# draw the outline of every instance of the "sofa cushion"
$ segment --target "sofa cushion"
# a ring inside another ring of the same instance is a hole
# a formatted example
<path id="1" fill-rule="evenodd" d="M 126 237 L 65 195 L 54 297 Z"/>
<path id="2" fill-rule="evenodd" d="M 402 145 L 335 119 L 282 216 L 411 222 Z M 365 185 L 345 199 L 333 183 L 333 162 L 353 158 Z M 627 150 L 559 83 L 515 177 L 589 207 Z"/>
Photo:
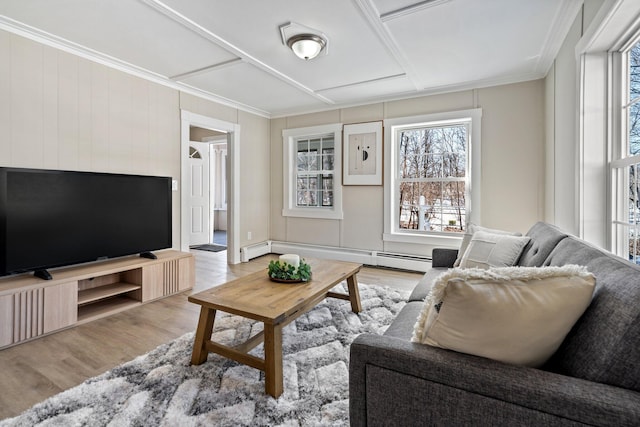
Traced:
<path id="1" fill-rule="evenodd" d="M 413 301 L 408 303 L 403 307 L 389 327 L 386 330 L 383 335 L 398 338 L 406 341 L 410 340 L 413 333 L 413 329 L 416 319 L 422 310 L 423 304 L 421 301 Z"/>
<path id="2" fill-rule="evenodd" d="M 583 266 L 567 265 L 562 267 L 536 268 L 514 267 L 485 270 L 475 269 L 452 269 L 437 278 L 416 322 L 412 341 L 489 358 L 507 363 L 537 367 L 542 365 L 556 351 L 571 328 L 590 303 L 596 280 Z"/>
<path id="3" fill-rule="evenodd" d="M 460 268 L 479 268 L 502 267 L 513 266 L 519 259 L 523 249 L 530 239 L 528 236 L 516 236 L 478 231 L 474 233 L 460 263 Z"/>
<path id="4" fill-rule="evenodd" d="M 521 236 L 522 234 L 518 232 L 512 232 L 496 229 L 492 229 L 484 227 L 471 223 L 470 223 L 467 228 L 462 240 L 460 248 L 456 259 L 453 266 L 455 267 L 459 267 L 463 257 L 470 242 L 475 232 L 480 231 L 486 232 L 494 234 L 500 234 L 517 236 Z"/>
<path id="5" fill-rule="evenodd" d="M 521 266 L 534 267 L 542 266 L 545 261 L 558 243 L 568 235 L 555 226 L 542 222 L 538 222 L 531 227 L 527 234 L 531 239 L 524 249 L 517 264 Z"/>
<path id="6" fill-rule="evenodd" d="M 407 301 L 424 301 L 430 290 L 433 282 L 440 274 L 448 270 L 445 268 L 430 268 L 422 277 L 414 288 Z"/>
<path id="7" fill-rule="evenodd" d="M 569 263 L 579 263 L 585 265 L 596 276 L 596 287 L 591 305 L 575 325 L 558 350 L 550 360 L 546 368 L 570 376 L 640 391 L 640 311 L 640 268 L 623 259 L 594 247 L 570 235 L 558 243 L 544 265 L 561 265 Z"/>

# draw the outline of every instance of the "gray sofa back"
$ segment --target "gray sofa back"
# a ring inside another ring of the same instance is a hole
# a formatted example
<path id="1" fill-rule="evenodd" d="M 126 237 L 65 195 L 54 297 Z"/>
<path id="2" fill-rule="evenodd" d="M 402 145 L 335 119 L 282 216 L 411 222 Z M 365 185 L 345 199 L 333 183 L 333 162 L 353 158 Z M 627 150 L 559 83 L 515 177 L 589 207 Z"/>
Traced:
<path id="1" fill-rule="evenodd" d="M 547 364 L 546 369 L 566 375 L 634 390 L 640 391 L 640 268 L 624 260 L 572 236 L 568 236 L 558 243 L 543 264 L 545 266 L 558 266 L 568 264 L 584 265 L 596 278 L 596 287 L 591 304 L 569 333 L 561 346 Z"/>
<path id="2" fill-rule="evenodd" d="M 524 249 L 517 263 L 518 265 L 526 267 L 541 267 L 550 254 L 560 241 L 569 236 L 556 227 L 552 225 L 542 222 L 536 222 L 527 233 L 531 239 Z"/>

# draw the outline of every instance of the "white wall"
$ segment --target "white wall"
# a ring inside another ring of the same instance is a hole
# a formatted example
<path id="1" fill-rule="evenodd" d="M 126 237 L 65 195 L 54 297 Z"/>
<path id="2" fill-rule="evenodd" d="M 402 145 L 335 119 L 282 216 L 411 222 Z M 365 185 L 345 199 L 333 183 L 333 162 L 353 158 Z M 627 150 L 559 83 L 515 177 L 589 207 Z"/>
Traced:
<path id="1" fill-rule="evenodd" d="M 544 219 L 573 234 L 580 235 L 580 189 L 579 176 L 580 172 L 579 121 L 579 83 L 580 69 L 575 49 L 585 31 L 604 2 L 600 0 L 586 0 L 564 41 L 562 46 L 545 79 L 546 141 L 546 164 L 545 168 L 546 192 L 545 198 L 546 204 Z"/>
<path id="2" fill-rule="evenodd" d="M 554 157 L 552 174 L 554 186 L 553 201 L 553 222 L 561 228 L 574 234 L 578 234 L 577 210 L 577 178 L 578 171 L 577 154 L 578 150 L 577 141 L 577 125 L 578 113 L 577 109 L 578 87 L 577 78 L 578 68 L 574 51 L 575 44 L 579 41 L 582 31 L 582 13 L 575 20 L 555 61 L 553 67 L 555 80 L 547 79 L 547 84 L 553 87 L 554 110 L 553 123 L 553 143 L 549 142 L 553 147 Z"/>
<path id="3" fill-rule="evenodd" d="M 396 252 L 429 256 L 432 247 L 383 242 L 383 186 L 343 186 L 343 220 L 318 220 L 282 216 L 282 129 L 334 123 L 346 124 L 482 107 L 482 225 L 525 232 L 534 222 L 544 217 L 544 81 L 535 81 L 375 104 L 311 114 L 275 119 L 271 121 L 271 161 L 272 165 L 271 186 L 271 239 L 275 240 L 360 249 Z"/>
<path id="4" fill-rule="evenodd" d="M 268 206 L 269 183 L 269 120 L 165 87 L 7 32 L 0 31 L 0 166 L 4 166 L 161 175 L 180 179 L 180 109 L 241 125 L 241 164 L 240 201 L 241 207 L 240 246 L 247 244 L 247 231 L 253 231 L 254 239 L 266 240 L 270 231 L 263 206 Z M 173 194 L 173 246 L 180 248 L 180 191 Z"/>

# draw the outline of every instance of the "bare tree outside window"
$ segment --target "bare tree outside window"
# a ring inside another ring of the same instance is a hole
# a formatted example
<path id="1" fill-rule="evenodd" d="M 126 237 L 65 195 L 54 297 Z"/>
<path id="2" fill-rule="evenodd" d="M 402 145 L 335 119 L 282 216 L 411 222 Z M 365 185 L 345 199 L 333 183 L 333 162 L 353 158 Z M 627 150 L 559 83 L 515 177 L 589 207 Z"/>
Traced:
<path id="1" fill-rule="evenodd" d="M 635 155 L 640 154 L 640 43 L 636 43 L 629 52 L 629 71 L 629 101 L 630 105 L 628 109 L 629 121 L 629 155 Z"/>
<path id="2" fill-rule="evenodd" d="M 628 73 L 629 81 L 628 85 L 629 89 L 628 101 L 629 105 L 627 109 L 628 113 L 628 138 L 629 156 L 640 155 L 640 43 L 636 43 L 628 53 L 628 62 L 629 66 Z M 628 193 L 629 207 L 629 258 L 637 263 L 640 262 L 640 237 L 638 234 L 638 226 L 640 223 L 640 183 L 638 180 L 638 174 L 640 167 L 637 163 L 629 167 L 629 189 Z"/>
<path id="3" fill-rule="evenodd" d="M 443 126 L 428 126 L 417 128 L 405 128 L 398 131 L 398 147 L 399 219 L 398 228 L 410 230 L 462 233 L 466 228 L 467 202 L 466 198 L 467 166 L 467 146 L 469 129 L 467 123 L 459 123 Z"/>

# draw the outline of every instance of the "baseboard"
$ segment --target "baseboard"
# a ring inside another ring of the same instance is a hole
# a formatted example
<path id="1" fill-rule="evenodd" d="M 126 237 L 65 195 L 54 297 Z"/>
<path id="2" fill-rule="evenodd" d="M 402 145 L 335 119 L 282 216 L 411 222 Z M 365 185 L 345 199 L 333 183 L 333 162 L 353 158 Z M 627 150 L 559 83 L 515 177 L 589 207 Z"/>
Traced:
<path id="1" fill-rule="evenodd" d="M 298 243 L 274 241 L 268 241 L 262 243 L 241 248 L 241 258 L 242 262 L 248 262 L 250 259 L 270 253 L 278 254 L 293 253 L 309 258 L 334 259 L 360 263 L 366 265 L 394 268 L 424 272 L 431 268 L 431 258 L 424 256 L 353 249 L 327 246 L 313 245 Z"/>

